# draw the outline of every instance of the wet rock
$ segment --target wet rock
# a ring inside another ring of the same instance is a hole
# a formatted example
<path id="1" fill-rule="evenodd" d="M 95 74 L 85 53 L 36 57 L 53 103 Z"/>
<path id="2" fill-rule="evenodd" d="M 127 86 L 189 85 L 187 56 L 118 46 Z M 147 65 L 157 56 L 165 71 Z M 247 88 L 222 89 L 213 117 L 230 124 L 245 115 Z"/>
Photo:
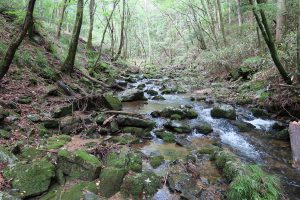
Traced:
<path id="1" fill-rule="evenodd" d="M 3 139 L 10 139 L 11 135 L 9 131 L 2 129 L 0 129 L 0 138 Z"/>
<path id="2" fill-rule="evenodd" d="M 73 106 L 71 105 L 65 105 L 63 106 L 58 107 L 54 110 L 53 115 L 54 118 L 59 118 L 64 117 L 68 115 L 71 115 L 73 111 Z"/>
<path id="3" fill-rule="evenodd" d="M 173 131 L 177 133 L 190 133 L 192 130 L 188 125 L 184 124 L 185 123 L 171 121 L 171 122 L 166 123 L 164 126 L 167 130 L 168 129 L 173 132 Z"/>
<path id="4" fill-rule="evenodd" d="M 222 106 L 214 107 L 211 111 L 211 116 L 214 118 L 222 118 L 234 120 L 236 119 L 236 112 L 234 108 L 232 106 L 228 105 L 220 105 Z"/>
<path id="5" fill-rule="evenodd" d="M 258 108 L 254 108 L 250 109 L 254 117 L 260 118 L 264 117 L 268 117 L 268 115 L 266 111 L 262 109 Z"/>
<path id="6" fill-rule="evenodd" d="M 28 96 L 22 96 L 18 98 L 17 101 L 18 103 L 23 104 L 30 104 L 32 101 L 32 97 Z"/>
<path id="7" fill-rule="evenodd" d="M 115 143 L 122 145 L 132 144 L 136 144 L 140 142 L 139 141 L 140 139 L 135 136 L 128 134 L 123 134 L 125 135 L 117 136 L 113 136 L 110 140 Z"/>
<path id="8" fill-rule="evenodd" d="M 178 166 L 173 166 L 170 170 L 167 181 L 171 190 L 175 192 L 180 192 L 181 197 L 185 199 L 190 199 L 194 200 L 199 199 L 200 196 L 202 191 L 198 186 L 197 188 L 197 183 L 195 179 L 192 176 L 185 172 L 185 171 L 182 167 Z"/>
<path id="9" fill-rule="evenodd" d="M 96 184 L 92 182 L 91 182 L 82 181 L 78 183 L 72 186 L 73 187 L 65 188 L 64 186 L 60 187 L 55 187 L 52 189 L 46 194 L 41 197 L 40 200 L 52 200 L 56 199 L 63 200 L 84 200 L 90 196 L 92 195 L 86 195 L 89 194 L 97 194 L 98 192 Z M 92 200 L 96 200 L 99 198 L 94 199 L 93 197 Z M 93 195 L 94 197 L 96 196 L 94 195 Z"/>
<path id="10" fill-rule="evenodd" d="M 195 126 L 195 128 L 197 131 L 198 132 L 206 135 L 213 132 L 213 129 L 211 125 L 206 123 L 203 124 Z"/>
<path id="11" fill-rule="evenodd" d="M 135 174 L 130 174 L 126 176 L 125 177 L 121 187 L 121 192 L 126 198 L 131 197 L 134 199 L 140 199 L 144 195 L 148 198 L 152 197 L 157 191 L 161 186 L 161 178 L 156 175 L 155 173 L 151 172 L 145 172 L 141 173 Z"/>
<path id="12" fill-rule="evenodd" d="M 82 150 L 78 150 L 73 153 L 70 152 L 66 150 L 62 150 L 58 152 L 58 160 L 57 162 L 58 168 L 62 170 L 64 174 L 65 174 L 71 177 L 78 178 L 82 180 L 93 180 L 97 178 L 101 169 L 102 165 L 102 162 L 100 161 L 94 156 Z"/>
<path id="13" fill-rule="evenodd" d="M 116 97 L 111 94 L 104 94 L 103 97 L 104 102 L 106 106 L 110 109 L 120 111 L 118 110 L 122 110 L 122 104 L 120 100 Z"/>
<path id="14" fill-rule="evenodd" d="M 57 135 L 59 136 L 54 136 L 49 138 L 47 141 L 47 149 L 51 150 L 52 149 L 58 149 L 62 147 L 66 144 L 72 140 L 72 138 L 70 136 L 66 135 Z"/>
<path id="15" fill-rule="evenodd" d="M 126 102 L 132 101 L 136 101 L 140 100 L 143 101 L 147 100 L 145 96 L 144 97 L 144 92 L 140 90 L 136 89 L 129 89 L 121 93 L 120 94 L 119 98 L 120 96 L 121 101 Z"/>
<path id="16" fill-rule="evenodd" d="M 134 117 L 125 116 L 123 115 L 119 115 L 117 118 L 117 122 L 119 126 L 126 127 L 133 127 L 148 128 L 153 129 L 156 123 L 154 121 L 150 120 L 142 119 Z"/>
<path id="17" fill-rule="evenodd" d="M 156 168 L 160 166 L 164 161 L 164 157 L 162 155 L 159 155 L 155 156 L 151 156 L 150 159 L 150 165 L 154 168 Z"/>
<path id="18" fill-rule="evenodd" d="M 123 181 L 123 179 L 126 174 L 126 170 L 123 168 L 108 167 L 103 169 L 102 170 L 99 177 L 100 181 L 100 192 L 104 197 L 108 198 L 112 196 L 119 191 L 120 191 L 121 185 Z"/>
<path id="19" fill-rule="evenodd" d="M 161 101 L 166 100 L 162 95 L 158 95 L 156 96 L 155 96 L 151 99 L 154 100 Z"/>
<path id="20" fill-rule="evenodd" d="M 255 129 L 255 126 L 247 122 L 237 121 L 231 121 L 231 125 L 232 124 L 237 127 L 240 132 L 247 132 L 251 131 Z"/>
<path id="21" fill-rule="evenodd" d="M 15 164 L 18 160 L 18 158 L 13 154 L 9 151 L 2 147 L 0 147 L 0 163 L 9 163 L 7 164 L 11 165 Z"/>
<path id="22" fill-rule="evenodd" d="M 13 196 L 8 193 L 3 191 L 4 192 L 0 191 L 0 199 L 3 200 L 22 200 L 20 198 Z"/>
<path id="23" fill-rule="evenodd" d="M 84 124 L 87 125 L 93 123 L 92 118 L 90 115 L 77 111 L 78 112 L 74 112 L 72 116 L 68 116 L 61 118 L 60 123 L 60 128 L 62 132 L 68 134 L 68 133 L 72 133 L 78 129 L 80 129 L 83 122 L 84 120 Z"/>
<path id="24" fill-rule="evenodd" d="M 152 89 L 150 89 L 146 91 L 146 93 L 152 96 L 154 96 L 158 95 L 158 92 Z"/>
<path id="25" fill-rule="evenodd" d="M 139 84 L 137 87 L 137 89 L 142 90 L 147 86 L 144 84 Z"/>
<path id="26" fill-rule="evenodd" d="M 175 140 L 176 144 L 178 144 L 180 146 L 184 147 L 188 147 L 191 143 L 186 137 L 177 137 Z"/>
<path id="27" fill-rule="evenodd" d="M 220 147 L 213 145 L 208 145 L 204 147 L 199 150 L 198 150 L 197 154 L 203 155 L 204 154 L 213 155 L 217 152 L 221 150 Z"/>
<path id="28" fill-rule="evenodd" d="M 134 135 L 138 137 L 143 137 L 147 131 L 145 129 L 136 127 L 125 127 L 123 130 L 124 133 L 129 133 Z"/>
<path id="29" fill-rule="evenodd" d="M 175 142 L 175 135 L 173 133 L 166 131 L 158 131 L 160 132 L 156 132 L 156 136 L 164 141 L 164 142 L 169 143 Z"/>
<path id="30" fill-rule="evenodd" d="M 25 164 L 19 163 L 13 167 L 6 173 L 5 172 L 6 179 L 12 179 L 12 188 L 18 191 L 17 195 L 23 198 L 34 196 L 38 195 L 48 190 L 49 186 L 50 186 L 51 180 L 55 175 L 55 168 L 52 163 L 45 159 L 40 160 L 36 160 L 29 164 Z"/>
<path id="31" fill-rule="evenodd" d="M 277 131 L 273 131 L 268 134 L 270 137 L 275 139 L 280 140 L 288 141 L 290 139 L 290 135 L 288 129 L 283 129 L 285 130 Z"/>
<path id="32" fill-rule="evenodd" d="M 281 131 L 287 128 L 288 126 L 281 122 L 275 122 L 273 126 L 272 125 L 272 129 L 277 131 Z"/>
<path id="33" fill-rule="evenodd" d="M 215 164 L 219 169 L 223 169 L 225 166 L 226 162 L 231 161 L 236 161 L 236 159 L 233 154 L 230 153 L 226 151 L 220 151 L 216 153 L 215 153 L 212 158 L 213 160 L 214 158 Z"/>
<path id="34" fill-rule="evenodd" d="M 198 113 L 194 110 L 190 108 L 182 107 L 184 108 L 179 108 L 167 107 L 169 108 L 164 108 L 161 112 L 157 112 L 158 115 L 162 117 L 169 118 L 173 117 L 171 116 L 178 118 L 180 117 L 182 119 L 193 119 L 198 117 Z"/>
<path id="35" fill-rule="evenodd" d="M 89 191 L 86 191 L 84 194 L 83 200 L 101 200 L 100 197 L 97 197 L 99 196 L 94 193 Z"/>
<path id="36" fill-rule="evenodd" d="M 142 157 L 140 153 L 136 152 L 132 152 L 128 154 L 129 160 L 127 168 L 132 171 L 137 173 L 142 172 Z"/>
<path id="37" fill-rule="evenodd" d="M 126 81 L 120 80 L 116 80 L 116 84 L 122 87 L 125 87 L 126 88 L 128 84 Z"/>

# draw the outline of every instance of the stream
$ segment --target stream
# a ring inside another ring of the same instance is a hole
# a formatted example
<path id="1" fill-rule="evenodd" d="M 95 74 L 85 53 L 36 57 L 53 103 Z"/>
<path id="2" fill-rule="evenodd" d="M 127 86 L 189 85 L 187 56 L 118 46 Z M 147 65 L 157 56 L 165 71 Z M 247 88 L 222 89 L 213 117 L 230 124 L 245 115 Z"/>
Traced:
<path id="1" fill-rule="evenodd" d="M 193 93 L 189 92 L 185 94 L 176 94 L 162 95 L 160 91 L 161 85 L 161 80 L 151 79 L 141 79 L 135 83 L 127 85 L 128 88 L 134 88 L 142 84 L 146 84 L 144 90 L 151 89 L 156 91 L 166 99 L 164 100 L 151 100 L 151 96 L 145 93 L 148 101 L 123 102 L 123 110 L 147 115 L 156 122 L 156 129 L 161 129 L 168 119 L 160 118 L 152 118 L 150 114 L 154 111 L 160 111 L 167 107 L 178 107 L 184 105 L 188 105 L 197 111 L 198 115 L 196 119 L 182 121 L 191 127 L 204 122 L 209 123 L 213 128 L 213 133 L 208 135 L 203 135 L 195 130 L 185 136 L 192 144 L 190 148 L 205 145 L 206 141 L 212 138 L 218 138 L 221 142 L 223 147 L 229 150 L 238 156 L 243 161 L 249 163 L 259 164 L 268 172 L 280 177 L 284 193 L 289 199 L 300 199 L 300 173 L 291 166 L 291 151 L 289 142 L 272 139 L 265 137 L 265 132 L 270 130 L 272 126 L 276 121 L 271 119 L 262 119 L 253 117 L 252 113 L 246 109 L 241 107 L 235 107 L 238 121 L 244 121 L 252 124 L 257 128 L 253 131 L 240 133 L 227 119 L 215 119 L 211 117 L 210 113 L 212 106 L 203 102 L 191 101 L 190 98 Z M 179 159 L 187 156 L 188 152 L 188 148 L 171 143 L 165 143 L 152 133 L 153 137 L 147 144 L 138 147 L 144 154 L 148 156 L 153 152 L 158 151 L 164 156 L 166 161 L 170 160 Z M 153 199 L 159 200 L 168 199 L 179 199 L 179 196 L 170 192 L 168 188 L 165 186 L 157 192 Z M 152 169 L 156 173 L 160 175 L 166 175 L 168 168 L 168 161 L 156 169 Z M 206 169 L 207 173 L 216 173 L 209 164 Z M 150 163 L 144 163 L 145 167 L 151 169 Z M 207 174 L 211 178 L 215 174 Z M 217 178 L 221 175 L 216 175 Z"/>

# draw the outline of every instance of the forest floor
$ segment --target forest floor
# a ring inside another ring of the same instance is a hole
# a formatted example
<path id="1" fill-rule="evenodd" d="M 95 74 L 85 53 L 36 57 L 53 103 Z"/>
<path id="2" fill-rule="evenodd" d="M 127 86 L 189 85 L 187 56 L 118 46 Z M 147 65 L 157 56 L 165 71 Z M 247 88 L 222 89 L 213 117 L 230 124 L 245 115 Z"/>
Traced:
<path id="1" fill-rule="evenodd" d="M 0 190 L 10 192 L 0 192 L 0 197 L 12 195 L 22 198 L 41 199 L 52 199 L 59 196 L 63 199 L 88 199 L 99 193 L 103 196 L 113 199 L 122 199 L 124 195 L 139 199 L 154 196 L 154 199 L 178 199 L 182 197 L 189 199 L 199 198 L 206 199 L 221 199 L 228 194 L 229 180 L 239 177 L 240 173 L 250 172 L 247 167 L 242 167 L 241 158 L 234 153 L 236 149 L 231 146 L 224 146 L 219 136 L 224 131 L 220 126 L 229 128 L 222 121 L 211 121 L 209 125 L 205 120 L 212 120 L 208 108 L 217 108 L 222 104 L 243 107 L 264 118 L 276 118 L 285 110 L 290 109 L 289 114 L 294 115 L 295 107 L 282 109 L 270 114 L 264 109 L 275 108 L 267 105 L 280 96 L 280 101 L 285 101 L 287 95 L 298 96 L 293 89 L 287 88 L 281 93 L 272 86 L 264 85 L 262 80 L 248 81 L 240 79 L 234 81 L 224 80 L 229 74 L 211 74 L 204 68 L 193 69 L 175 67 L 159 69 L 159 72 L 153 72 L 146 69 L 138 73 L 135 65 L 131 67 L 122 63 L 112 63 L 107 60 L 102 62 L 92 79 L 83 75 L 88 73 L 87 67 L 93 60 L 91 55 L 85 51 L 84 42 L 80 41 L 76 72 L 70 76 L 60 73 L 61 57 L 67 46 L 61 40 L 50 45 L 48 41 L 55 39 L 37 35 L 34 41 L 27 39 L 23 42 L 7 75 L 0 84 L 0 171 Z M 5 26 L 0 31 L 0 57 L 4 54 L 12 33 L 17 29 L 2 15 L 0 21 Z M 227 114 L 232 114 L 232 106 L 220 117 L 230 118 L 230 127 L 246 128 L 250 132 L 255 128 L 251 124 L 242 122 L 236 123 Z M 277 131 L 280 138 L 286 140 L 286 134 L 281 136 L 292 116 L 281 118 L 282 123 L 278 123 Z M 107 88 L 98 82 L 102 81 L 113 87 Z M 194 131 L 201 133 L 203 137 L 194 137 Z M 235 171 L 230 173 L 222 173 L 225 168 Z M 299 102 L 291 102 L 289 97 L 288 105 L 295 105 Z M 162 112 L 169 106 L 173 107 L 166 113 Z M 290 148 L 285 141 L 282 149 Z M 199 109 L 198 102 L 206 106 Z M 226 165 L 227 161 L 232 161 L 234 165 Z M 269 175 L 259 174 L 269 180 Z M 235 113 L 240 118 L 245 114 Z M 289 169 L 291 176 L 296 175 Z M 272 98 L 268 94 L 272 90 Z M 125 91 L 119 90 L 126 87 Z"/>

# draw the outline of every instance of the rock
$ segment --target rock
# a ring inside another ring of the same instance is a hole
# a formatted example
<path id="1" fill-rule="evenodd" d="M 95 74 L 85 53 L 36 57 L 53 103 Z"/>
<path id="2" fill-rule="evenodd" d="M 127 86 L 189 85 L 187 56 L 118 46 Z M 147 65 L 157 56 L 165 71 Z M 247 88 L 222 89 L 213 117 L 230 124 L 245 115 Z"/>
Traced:
<path id="1" fill-rule="evenodd" d="M 54 129 L 59 128 L 59 122 L 57 120 L 51 119 L 49 120 L 47 120 L 43 121 L 43 126 L 47 129 Z"/>
<path id="2" fill-rule="evenodd" d="M 139 84 L 137 87 L 137 89 L 142 90 L 147 86 L 144 84 Z"/>
<path id="3" fill-rule="evenodd" d="M 192 144 L 191 143 L 186 137 L 177 137 L 175 140 L 176 144 L 178 144 L 178 145 L 183 147 L 187 147 Z"/>
<path id="4" fill-rule="evenodd" d="M 57 86 L 55 85 L 48 85 L 46 89 L 46 92 L 47 96 L 59 96 L 60 94 Z"/>
<path id="5" fill-rule="evenodd" d="M 125 135 L 118 136 L 114 136 L 110 139 L 111 141 L 120 145 L 135 144 L 139 143 L 139 138 L 138 138 L 135 136 L 127 134 L 123 134 Z"/>
<path id="6" fill-rule="evenodd" d="M 162 95 L 158 95 L 156 96 L 155 96 L 151 99 L 154 100 L 161 101 L 166 100 Z"/>
<path id="7" fill-rule="evenodd" d="M 71 105 L 67 105 L 59 107 L 58 107 L 54 110 L 53 115 L 54 118 L 59 118 L 64 117 L 68 115 L 71 115 L 73 111 L 73 106 Z"/>
<path id="8" fill-rule="evenodd" d="M 283 124 L 285 123 L 279 122 L 275 122 L 273 126 L 272 125 L 272 129 L 277 131 L 281 131 L 287 128 L 287 125 Z"/>
<path id="9" fill-rule="evenodd" d="M 288 141 L 290 139 L 290 135 L 288 129 L 283 129 L 285 130 L 277 131 L 271 131 L 273 132 L 269 133 L 270 137 L 275 139 L 280 140 Z"/>
<path id="10" fill-rule="evenodd" d="M 46 194 L 41 197 L 40 200 L 86 200 L 90 200 L 89 198 L 89 196 L 91 196 L 91 192 L 93 194 L 97 194 L 98 192 L 98 190 L 96 184 L 92 182 L 80 181 L 82 182 L 76 183 L 76 184 L 72 186 L 67 188 L 63 186 L 61 187 L 56 187 L 51 190 Z M 91 200 L 97 200 L 99 199 L 95 197 L 95 195 L 92 195 L 93 196 L 96 198 L 92 198 Z"/>
<path id="11" fill-rule="evenodd" d="M 36 160 L 29 164 L 25 164 L 19 163 L 10 169 L 9 169 L 8 173 L 5 173 L 6 179 L 12 179 L 12 188 L 17 190 L 20 197 L 25 198 L 38 195 L 48 190 L 49 186 L 50 186 L 51 180 L 55 175 L 55 168 L 52 163 L 45 159 Z"/>
<path id="12" fill-rule="evenodd" d="M 125 177 L 121 187 L 121 192 L 125 197 L 126 198 L 131 197 L 134 199 L 140 199 L 144 194 L 147 198 L 151 198 L 161 186 L 161 178 L 156 175 L 155 173 L 151 172 L 144 172 L 142 173 L 134 174 L 130 174 L 126 176 Z"/>
<path id="13" fill-rule="evenodd" d="M 189 199 L 194 200 L 199 199 L 200 196 L 202 191 L 197 185 L 196 181 L 192 176 L 185 172 L 185 170 L 181 167 L 176 165 L 171 167 L 168 177 L 167 182 L 168 180 L 169 187 L 172 191 L 176 192 L 180 192 L 180 196 L 185 199 Z"/>
<path id="14" fill-rule="evenodd" d="M 127 156 L 128 152 L 129 151 L 124 148 L 124 149 L 122 149 L 121 153 L 118 154 L 114 152 L 108 153 L 105 160 L 105 166 L 108 167 L 112 167 L 124 169 L 127 169 L 127 165 L 129 161 L 129 157 Z"/>
<path id="15" fill-rule="evenodd" d="M 8 163 L 10 165 L 14 165 L 18 160 L 18 158 L 13 154 L 9 151 L 2 147 L 0 147 L 0 163 Z"/>
<path id="16" fill-rule="evenodd" d="M 99 175 L 102 166 L 102 162 L 100 161 L 94 156 L 82 150 L 78 150 L 73 153 L 69 152 L 66 150 L 62 150 L 58 152 L 58 160 L 57 162 L 58 168 L 62 170 L 64 174 L 65 174 L 71 177 L 78 178 L 82 180 L 92 180 L 96 179 Z"/>
<path id="17" fill-rule="evenodd" d="M 1 109 L 1 106 L 0 109 L 0 124 L 4 122 L 5 118 L 8 117 L 9 113 L 8 113 Z"/>
<path id="18" fill-rule="evenodd" d="M 17 101 L 18 103 L 23 104 L 30 104 L 32 101 L 32 97 L 28 96 L 22 96 L 18 98 Z"/>
<path id="19" fill-rule="evenodd" d="M 120 80 L 116 80 L 116 84 L 122 87 L 125 87 L 126 88 L 128 84 L 126 81 Z"/>
<path id="20" fill-rule="evenodd" d="M 171 118 L 170 116 L 171 120 L 181 120 L 181 118 L 182 120 L 181 115 L 177 114 L 173 114 L 172 116 L 171 114 Z"/>
<path id="21" fill-rule="evenodd" d="M 57 169 L 55 173 L 55 178 L 58 184 L 62 186 L 65 185 L 66 180 L 64 176 L 63 171 L 61 169 Z"/>
<path id="22" fill-rule="evenodd" d="M 0 138 L 5 139 L 10 139 L 11 135 L 9 131 L 2 129 L 0 129 Z"/>
<path id="23" fill-rule="evenodd" d="M 237 121 L 231 121 L 231 125 L 232 124 L 237 127 L 240 132 L 248 132 L 253 130 L 254 128 L 255 130 L 255 126 L 247 122 Z"/>
<path id="24" fill-rule="evenodd" d="M 254 117 L 260 118 L 263 117 L 268 117 L 268 115 L 265 110 L 258 108 L 252 108 L 251 111 Z"/>
<path id="25" fill-rule="evenodd" d="M 122 110 L 122 104 L 120 100 L 116 97 L 110 94 L 104 94 L 103 97 L 104 102 L 106 106 L 110 109 L 120 111 L 118 110 Z"/>
<path id="26" fill-rule="evenodd" d="M 197 131 L 198 132 L 206 135 L 213 132 L 213 129 L 211 125 L 206 123 L 200 125 L 197 125 L 195 128 Z"/>
<path id="27" fill-rule="evenodd" d="M 119 131 L 119 127 L 117 122 L 115 121 L 117 120 L 113 120 L 110 124 L 110 129 L 111 133 L 115 133 Z"/>
<path id="28" fill-rule="evenodd" d="M 27 116 L 27 117 L 30 121 L 35 122 L 39 122 L 40 120 L 40 116 L 36 114 L 30 114 L 28 115 Z"/>
<path id="29" fill-rule="evenodd" d="M 166 123 L 164 126 L 165 128 L 178 133 L 190 133 L 192 130 L 189 126 L 183 123 L 171 121 L 171 122 Z"/>
<path id="30" fill-rule="evenodd" d="M 52 149 L 58 149 L 62 147 L 66 144 L 72 140 L 72 138 L 70 136 L 66 135 L 57 135 L 59 136 L 54 136 L 48 139 L 47 144 L 47 149 L 51 150 Z"/>
<path id="31" fill-rule="evenodd" d="M 166 131 L 162 131 L 164 132 L 156 132 L 156 136 L 161 139 L 165 142 L 167 143 L 171 143 L 175 142 L 175 135 L 173 133 Z"/>
<path id="32" fill-rule="evenodd" d="M 214 118 L 222 118 L 234 120 L 236 119 L 236 112 L 234 108 L 232 106 L 228 105 L 220 105 L 222 106 L 214 107 L 211 111 L 211 116 Z"/>
<path id="33" fill-rule="evenodd" d="M 106 119 L 106 117 L 104 113 L 100 112 L 101 113 L 98 113 L 94 119 L 97 124 L 99 125 L 103 125 L 103 124 Z"/>
<path id="34" fill-rule="evenodd" d="M 123 181 L 123 179 L 126 174 L 126 170 L 123 168 L 108 167 L 103 169 L 102 170 L 99 177 L 100 181 L 100 192 L 104 197 L 108 198 L 112 196 L 119 191 L 120 191 L 121 185 Z"/>
<path id="35" fill-rule="evenodd" d="M 253 103 L 253 100 L 250 98 L 246 96 L 240 96 L 242 97 L 238 97 L 236 103 L 239 105 L 243 105 L 241 106 L 246 105 Z"/>
<path id="36" fill-rule="evenodd" d="M 146 129 L 135 127 L 125 127 L 123 130 L 124 133 L 130 133 L 136 136 L 141 138 L 142 137 L 148 132 L 145 130 Z"/>
<path id="37" fill-rule="evenodd" d="M 156 168 L 160 166 L 164 161 L 164 157 L 160 155 L 156 156 L 154 156 L 150 157 L 150 165 L 154 168 Z"/>
<path id="38" fill-rule="evenodd" d="M 147 100 L 145 96 L 144 97 L 144 92 L 140 90 L 136 89 L 129 89 L 121 93 L 120 94 L 119 96 L 122 102 L 136 101 L 140 100 L 143 101 Z"/>
<path id="39" fill-rule="evenodd" d="M 154 121 L 150 120 L 142 119 L 134 117 L 125 116 L 123 115 L 119 115 L 117 118 L 117 122 L 119 126 L 126 127 L 135 127 L 146 128 L 153 129 L 155 127 L 156 123 Z"/>
<path id="40" fill-rule="evenodd" d="M 27 148 L 23 148 L 19 154 L 18 156 L 22 161 L 25 160 L 29 162 L 30 161 L 35 160 L 39 160 L 43 158 L 43 157 L 47 155 L 46 154 L 47 152 L 43 150 L 38 149 L 33 147 L 29 147 Z"/>
<path id="41" fill-rule="evenodd" d="M 165 108 L 160 112 L 158 112 L 156 111 L 159 116 L 167 118 L 171 118 L 184 119 L 193 119 L 198 117 L 198 113 L 194 110 L 190 108 L 182 107 L 184 108 L 179 108 L 167 107 L 169 108 Z"/>
<path id="42" fill-rule="evenodd" d="M 3 191 L 4 192 L 0 191 L 0 199 L 3 200 L 22 200 L 20 198 L 13 196 L 8 193 Z"/>
<path id="43" fill-rule="evenodd" d="M 159 95 L 158 94 L 158 92 L 152 89 L 150 89 L 146 91 L 147 94 L 153 96 Z"/>
<path id="44" fill-rule="evenodd" d="M 86 191 L 84 194 L 83 200 L 101 200 L 99 196 L 98 198 L 98 194 L 97 196 L 96 194 L 89 191 Z"/>
<path id="45" fill-rule="evenodd" d="M 132 152 L 128 154 L 129 160 L 127 168 L 128 169 L 134 172 L 138 173 L 142 172 L 142 157 L 140 153 L 136 152 Z"/>

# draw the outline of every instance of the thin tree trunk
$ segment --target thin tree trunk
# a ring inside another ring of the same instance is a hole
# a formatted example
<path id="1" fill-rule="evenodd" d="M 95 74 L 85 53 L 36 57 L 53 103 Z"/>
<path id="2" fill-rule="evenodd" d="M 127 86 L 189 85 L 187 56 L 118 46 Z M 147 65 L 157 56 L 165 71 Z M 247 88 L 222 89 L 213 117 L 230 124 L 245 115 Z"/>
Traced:
<path id="1" fill-rule="evenodd" d="M 200 26 L 201 21 L 198 22 L 195 9 L 194 10 L 193 6 L 190 6 L 192 10 L 194 21 L 194 22 L 196 25 L 197 26 L 197 30 L 196 35 L 198 40 L 200 44 L 200 48 L 203 50 L 206 50 L 207 48 L 204 38 L 203 33 L 202 35 L 202 31 L 201 24 Z"/>
<path id="2" fill-rule="evenodd" d="M 64 72 L 68 73 L 72 73 L 74 69 L 75 56 L 76 56 L 77 49 L 79 37 L 80 35 L 83 18 L 83 0 L 78 0 L 77 5 L 77 11 L 75 23 L 73 30 L 72 36 L 69 48 L 68 54 L 66 60 L 65 60 L 61 70 Z"/>
<path id="3" fill-rule="evenodd" d="M 277 11 L 276 28 L 276 42 L 277 44 L 281 43 L 284 30 L 285 24 L 285 17 L 286 11 L 285 0 L 277 0 Z"/>
<path id="4" fill-rule="evenodd" d="M 148 42 L 148 62 L 152 63 L 151 62 L 151 58 L 152 60 L 151 56 L 152 52 L 151 39 L 149 25 L 148 10 L 147 12 L 148 4 L 148 0 L 144 0 L 144 8 L 146 15 L 146 27 Z"/>
<path id="5" fill-rule="evenodd" d="M 241 0 L 236 0 L 237 4 L 237 8 L 238 22 L 239 26 L 242 26 L 243 22 L 243 18 L 241 8 Z"/>
<path id="6" fill-rule="evenodd" d="M 285 82 L 289 85 L 293 84 L 292 83 L 292 81 L 290 77 L 287 73 L 282 64 L 278 56 L 278 54 L 273 37 L 268 24 L 267 19 L 264 12 L 261 7 L 256 8 L 253 0 L 249 0 L 249 2 L 252 6 L 253 13 L 260 29 L 262 33 L 264 39 L 268 47 L 272 58 L 274 63 L 278 70 L 281 76 Z M 259 0 L 257 4 L 261 4 L 261 1 Z M 260 13 L 261 19 L 260 18 L 258 12 Z"/>
<path id="7" fill-rule="evenodd" d="M 63 5 L 61 9 L 60 17 L 57 29 L 57 38 L 59 39 L 61 35 L 61 31 L 64 18 L 66 7 L 67 9 L 67 1 L 69 0 L 63 0 Z"/>
<path id="8" fill-rule="evenodd" d="M 89 9 L 89 13 L 90 25 L 88 34 L 87 49 L 91 50 L 93 47 L 92 41 L 93 35 L 94 18 L 96 8 L 95 4 L 95 0 L 90 0 Z"/>
<path id="9" fill-rule="evenodd" d="M 227 45 L 227 42 L 225 34 L 225 30 L 223 16 L 222 11 L 221 4 L 220 0 L 217 0 L 217 5 L 219 16 L 220 26 L 223 39 L 225 46 Z"/>
<path id="10" fill-rule="evenodd" d="M 298 24 L 297 39 L 297 62 L 298 80 L 300 83 L 300 0 L 298 0 Z"/>
<path id="11" fill-rule="evenodd" d="M 119 58 L 122 52 L 122 51 L 124 44 L 124 33 L 125 21 L 125 17 L 126 9 L 125 11 L 126 4 L 126 0 L 123 0 L 122 16 L 121 25 L 120 43 L 119 46 L 118 51 L 116 57 L 113 58 L 113 61 L 117 61 Z"/>
<path id="12" fill-rule="evenodd" d="M 28 31 L 33 24 L 33 13 L 36 0 L 30 0 L 28 4 L 27 13 L 24 22 L 23 27 L 21 31 L 18 36 L 14 39 L 13 40 L 10 44 L 3 60 L 3 61 L 0 62 L 0 80 L 4 77 L 7 72 L 8 71 L 13 59 L 16 52 L 21 43 L 25 37 Z"/>

